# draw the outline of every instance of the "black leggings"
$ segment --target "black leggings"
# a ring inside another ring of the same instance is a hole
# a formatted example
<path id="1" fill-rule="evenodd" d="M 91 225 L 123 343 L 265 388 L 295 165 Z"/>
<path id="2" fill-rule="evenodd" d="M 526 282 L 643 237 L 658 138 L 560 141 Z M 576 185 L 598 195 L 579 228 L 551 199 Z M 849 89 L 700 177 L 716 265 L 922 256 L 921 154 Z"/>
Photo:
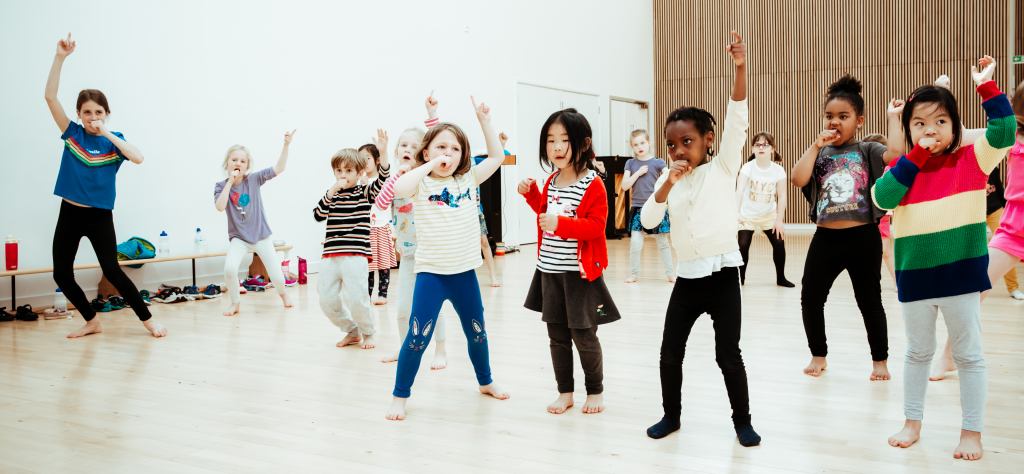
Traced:
<path id="1" fill-rule="evenodd" d="M 763 232 L 768 239 L 773 249 L 773 259 L 776 271 L 777 281 L 781 282 L 786 280 L 784 273 L 786 256 L 784 240 L 777 238 L 771 229 Z M 740 230 L 738 233 L 738 241 L 744 264 L 740 268 L 740 272 L 741 284 L 745 282 L 745 274 L 749 257 L 749 249 L 752 242 L 754 230 Z"/>
<path id="2" fill-rule="evenodd" d="M 878 225 L 867 224 L 845 229 L 831 229 L 818 227 L 809 245 L 802 282 L 801 299 L 803 322 L 808 343 L 812 356 L 825 357 L 827 353 L 824 306 L 833 283 L 843 270 L 847 270 L 851 280 L 856 301 L 863 318 L 873 361 L 885 361 L 888 356 L 886 315 L 882 304 L 880 281 L 882 246 Z"/>
<path id="3" fill-rule="evenodd" d="M 578 351 L 585 376 L 585 386 L 588 395 L 594 395 L 603 393 L 603 354 L 599 339 L 596 334 L 598 326 L 595 325 L 585 329 L 574 329 L 569 327 L 568 323 L 546 323 L 550 340 L 549 344 L 556 381 L 559 393 L 574 393 L 573 342 Z"/>
<path id="4" fill-rule="evenodd" d="M 81 238 L 86 237 L 90 240 L 103 274 L 130 306 L 142 322 L 150 319 L 151 315 L 137 288 L 118 265 L 115 232 L 111 210 L 81 207 L 62 201 L 53 241 L 52 254 L 55 281 L 68 300 L 73 304 L 87 321 L 92 320 L 96 314 L 83 290 L 76 281 L 73 267 Z"/>
<path id="5" fill-rule="evenodd" d="M 390 269 L 380 269 L 375 271 L 380 273 L 379 292 L 379 296 L 383 298 L 387 298 L 388 289 L 390 277 Z M 374 288 L 374 271 L 369 271 L 368 282 L 369 295 L 372 297 Z"/>
<path id="6" fill-rule="evenodd" d="M 734 267 L 727 267 L 706 277 L 698 279 L 678 278 L 674 286 L 667 310 L 661 348 L 660 371 L 665 419 L 678 420 L 681 414 L 682 367 L 687 341 L 694 322 L 704 313 L 708 313 L 712 319 L 715 332 L 716 360 L 723 374 L 728 395 L 733 412 L 732 419 L 736 426 L 750 425 L 748 383 L 739 345 L 741 326 L 742 308 L 738 269 Z"/>

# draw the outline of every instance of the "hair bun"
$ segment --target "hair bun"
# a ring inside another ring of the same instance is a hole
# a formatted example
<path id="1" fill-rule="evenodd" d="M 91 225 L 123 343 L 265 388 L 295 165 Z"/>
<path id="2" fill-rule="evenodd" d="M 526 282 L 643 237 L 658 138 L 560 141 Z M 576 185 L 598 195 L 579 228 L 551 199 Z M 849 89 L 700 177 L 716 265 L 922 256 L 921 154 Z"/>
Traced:
<path id="1" fill-rule="evenodd" d="M 830 85 L 827 90 L 827 96 L 833 96 L 842 93 L 848 93 L 856 95 L 860 94 L 862 90 L 861 82 L 855 77 L 847 73 L 842 77 Z"/>

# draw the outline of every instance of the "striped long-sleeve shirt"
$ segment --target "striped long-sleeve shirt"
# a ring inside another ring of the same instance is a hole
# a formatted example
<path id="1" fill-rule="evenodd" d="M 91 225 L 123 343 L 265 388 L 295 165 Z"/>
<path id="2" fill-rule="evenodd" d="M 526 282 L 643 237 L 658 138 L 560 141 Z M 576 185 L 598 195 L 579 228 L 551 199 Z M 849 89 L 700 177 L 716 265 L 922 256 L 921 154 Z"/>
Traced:
<path id="1" fill-rule="evenodd" d="M 962 146 L 952 153 L 932 156 L 929 150 L 916 146 L 877 181 L 872 189 L 872 195 L 879 208 L 894 210 L 895 262 L 899 301 L 908 302 L 980 292 L 992 288 L 987 274 L 988 254 L 986 239 L 986 189 L 988 176 L 1005 156 L 1015 140 L 1016 123 L 1009 101 L 992 80 L 977 87 L 988 119 L 986 133 L 973 144 Z"/>
<path id="2" fill-rule="evenodd" d="M 376 198 L 389 174 L 389 170 L 378 166 L 378 178 L 368 185 L 357 185 L 351 188 L 339 190 L 334 196 L 324 194 L 313 211 L 313 217 L 317 222 L 327 221 L 323 257 L 335 255 L 362 255 L 372 259 L 370 240 L 370 210 L 372 203 Z"/>

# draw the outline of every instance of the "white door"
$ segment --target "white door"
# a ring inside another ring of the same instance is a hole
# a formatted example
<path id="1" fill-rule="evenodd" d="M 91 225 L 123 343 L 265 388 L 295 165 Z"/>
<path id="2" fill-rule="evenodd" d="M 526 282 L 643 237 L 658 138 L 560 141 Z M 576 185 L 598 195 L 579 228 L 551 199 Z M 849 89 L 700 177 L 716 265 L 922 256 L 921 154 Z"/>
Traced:
<path id="1" fill-rule="evenodd" d="M 600 124 L 599 103 L 598 96 L 565 91 L 561 91 L 562 109 L 567 108 L 574 108 L 586 118 L 592 129 L 592 141 L 597 155 L 601 156 L 604 151 L 600 133 L 601 128 Z"/>
<path id="2" fill-rule="evenodd" d="M 641 108 L 640 104 L 612 99 L 610 103 L 611 107 L 610 122 L 610 136 L 611 154 L 619 156 L 632 156 L 632 150 L 629 142 L 631 133 L 635 130 L 640 129 L 647 130 L 649 136 L 653 133 L 649 127 L 648 114 L 648 109 Z M 651 135 L 652 147 L 656 138 Z"/>

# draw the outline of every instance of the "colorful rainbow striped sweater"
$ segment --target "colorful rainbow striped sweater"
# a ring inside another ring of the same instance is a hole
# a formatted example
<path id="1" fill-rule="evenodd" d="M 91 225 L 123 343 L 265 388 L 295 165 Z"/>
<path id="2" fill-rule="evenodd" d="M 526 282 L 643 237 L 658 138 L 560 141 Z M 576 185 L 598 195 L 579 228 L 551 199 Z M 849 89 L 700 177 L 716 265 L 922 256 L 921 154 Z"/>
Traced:
<path id="1" fill-rule="evenodd" d="M 1015 140 L 1016 123 L 1009 101 L 992 80 L 978 87 L 988 119 L 986 133 L 973 144 L 962 146 L 952 153 L 932 156 L 928 150 L 916 146 L 877 181 L 872 189 L 873 200 L 881 209 L 894 210 L 895 262 L 899 301 L 906 302 L 967 294 L 991 289 L 987 274 L 988 254 L 986 235 L 986 188 L 988 176 L 1005 156 Z"/>

